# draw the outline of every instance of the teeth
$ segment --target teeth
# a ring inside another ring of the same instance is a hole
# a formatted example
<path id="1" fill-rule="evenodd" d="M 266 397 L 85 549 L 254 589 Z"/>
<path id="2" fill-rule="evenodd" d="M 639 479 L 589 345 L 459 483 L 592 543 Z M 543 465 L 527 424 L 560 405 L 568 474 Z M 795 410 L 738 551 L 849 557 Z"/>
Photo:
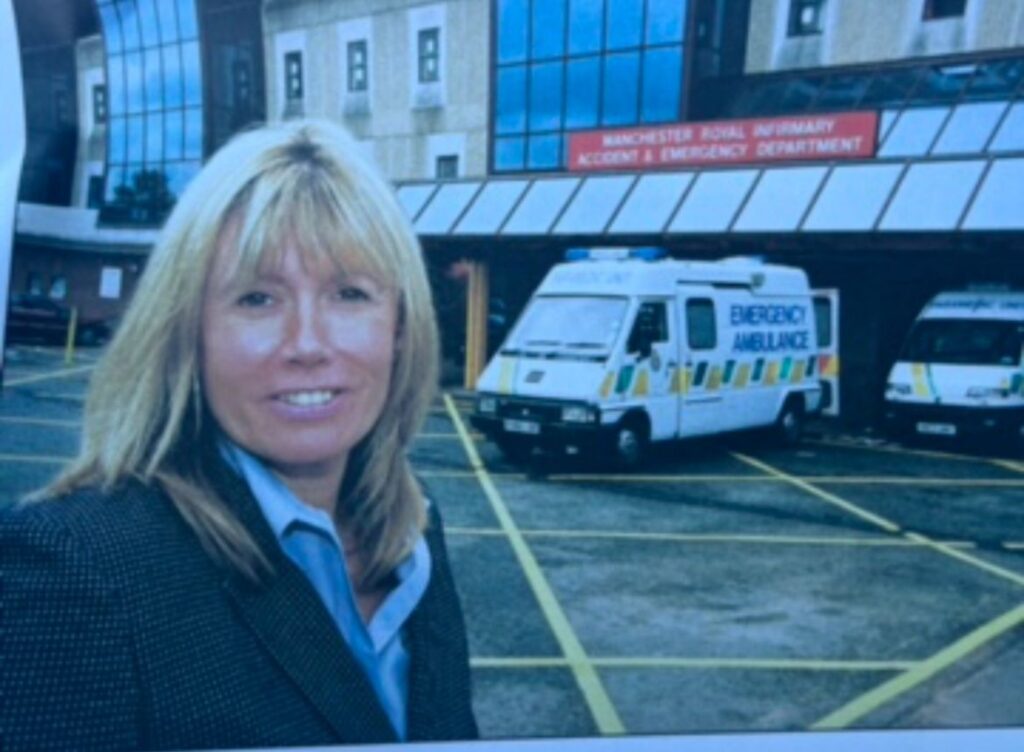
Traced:
<path id="1" fill-rule="evenodd" d="M 282 395 L 280 399 L 288 404 L 301 407 L 306 407 L 319 406 L 327 403 L 333 398 L 334 392 L 327 390 L 319 390 L 317 391 L 309 391 L 295 392 Z"/>

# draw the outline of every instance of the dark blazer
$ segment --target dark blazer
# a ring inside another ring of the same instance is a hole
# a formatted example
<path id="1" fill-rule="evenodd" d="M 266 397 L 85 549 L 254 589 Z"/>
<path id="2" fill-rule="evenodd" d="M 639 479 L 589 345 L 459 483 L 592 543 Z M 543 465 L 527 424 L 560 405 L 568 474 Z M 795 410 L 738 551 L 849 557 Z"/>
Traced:
<path id="1" fill-rule="evenodd" d="M 372 689 L 313 588 L 282 551 L 244 482 L 218 462 L 213 484 L 268 554 L 276 573 L 264 585 L 254 585 L 210 558 L 163 491 L 131 481 L 108 493 L 85 489 L 61 499 L 32 504 L 0 514 L 0 745 L 6 752 L 34 749 L 186 749 L 288 746 L 396 741 L 395 734 Z M 426 537 L 433 561 L 430 585 L 403 632 L 410 655 L 408 730 L 409 741 L 474 738 L 477 730 L 470 703 L 470 680 L 464 622 L 447 559 L 440 520 L 434 504 Z"/>

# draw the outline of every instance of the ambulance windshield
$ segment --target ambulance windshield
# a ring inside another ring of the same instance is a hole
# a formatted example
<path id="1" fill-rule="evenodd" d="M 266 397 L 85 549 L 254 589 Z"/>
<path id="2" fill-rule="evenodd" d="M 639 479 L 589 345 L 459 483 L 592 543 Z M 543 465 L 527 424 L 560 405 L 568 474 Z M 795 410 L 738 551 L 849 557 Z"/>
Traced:
<path id="1" fill-rule="evenodd" d="M 542 296 L 534 299 L 513 332 L 502 351 L 504 355 L 535 354 L 551 357 L 580 357 L 603 360 L 610 352 L 622 327 L 627 308 L 627 299 L 613 297 Z"/>
<path id="2" fill-rule="evenodd" d="M 978 319 L 934 319 L 922 319 L 916 323 L 910 334 L 901 359 L 905 361 L 931 363 L 1016 366 L 1020 363 L 1024 344 L 1024 325 L 1014 321 Z"/>

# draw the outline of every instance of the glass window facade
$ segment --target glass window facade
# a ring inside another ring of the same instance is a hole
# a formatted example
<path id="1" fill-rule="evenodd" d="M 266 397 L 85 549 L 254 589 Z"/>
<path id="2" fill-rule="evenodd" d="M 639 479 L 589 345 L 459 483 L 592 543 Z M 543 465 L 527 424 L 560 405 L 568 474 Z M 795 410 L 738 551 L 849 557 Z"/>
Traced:
<path id="1" fill-rule="evenodd" d="M 107 76 L 107 171 L 102 219 L 112 223 L 157 224 L 164 218 L 190 179 L 198 172 L 204 151 L 203 87 L 195 0 L 99 0 L 98 9 L 106 48 Z"/>
<path id="2" fill-rule="evenodd" d="M 684 113 L 682 92 L 686 62 L 686 31 L 689 3 L 684 0 L 495 0 L 495 34 L 492 171 L 561 170 L 566 164 L 568 136 L 572 131 L 608 127 L 620 127 L 680 121 Z"/>

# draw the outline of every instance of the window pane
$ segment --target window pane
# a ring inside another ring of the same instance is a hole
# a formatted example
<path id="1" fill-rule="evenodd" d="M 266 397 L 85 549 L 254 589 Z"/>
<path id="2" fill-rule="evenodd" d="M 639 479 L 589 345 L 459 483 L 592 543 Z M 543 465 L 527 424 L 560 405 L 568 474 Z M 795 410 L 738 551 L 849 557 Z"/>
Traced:
<path id="1" fill-rule="evenodd" d="M 137 50 L 140 46 L 140 39 L 137 14 L 135 6 L 134 0 L 121 0 L 117 4 L 117 8 L 121 23 L 121 27 L 124 45 L 124 49 L 127 51 Z"/>
<path id="2" fill-rule="evenodd" d="M 527 35 L 527 8 L 528 0 L 498 0 L 498 63 L 523 61 L 526 57 Z"/>
<path id="3" fill-rule="evenodd" d="M 569 11 L 569 54 L 578 54 L 600 51 L 601 47 L 603 16 L 603 0 L 570 0 Z"/>
<path id="4" fill-rule="evenodd" d="M 563 67 L 561 63 L 548 63 L 531 66 L 529 127 L 531 131 L 541 131 L 559 129 L 562 123 L 562 71 Z"/>
<path id="5" fill-rule="evenodd" d="M 475 181 L 466 183 L 456 183 L 443 186 L 433 197 L 417 218 L 415 225 L 416 233 L 437 235 L 447 233 L 477 193 L 480 183 Z"/>
<path id="6" fill-rule="evenodd" d="M 904 156 L 921 156 L 927 153 L 941 127 L 949 115 L 949 109 L 945 107 L 904 110 L 879 151 L 879 157 Z"/>
<path id="7" fill-rule="evenodd" d="M 123 185 L 124 175 L 124 171 L 123 167 L 116 165 L 111 165 L 108 169 L 106 181 L 106 186 L 105 201 L 110 202 L 114 201 L 118 193 L 118 189 Z"/>
<path id="8" fill-rule="evenodd" d="M 1024 193 L 1024 159 L 1008 159 L 994 161 L 963 225 L 963 229 L 1016 230 L 1024 230 L 1024 214 L 1020 210 L 1020 198 Z"/>
<path id="9" fill-rule="evenodd" d="M 598 124 L 600 59 L 595 57 L 572 61 L 568 64 L 566 89 L 567 93 L 566 128 L 575 129 L 594 127 Z"/>
<path id="10" fill-rule="evenodd" d="M 110 56 L 107 60 L 109 77 L 108 84 L 108 105 L 111 115 L 123 115 L 125 111 L 125 100 L 123 56 Z"/>
<path id="11" fill-rule="evenodd" d="M 524 180 L 489 181 L 477 197 L 468 211 L 455 229 L 456 234 L 492 234 L 496 232 L 524 191 L 528 183 Z"/>
<path id="12" fill-rule="evenodd" d="M 198 37 L 198 30 L 195 11 L 195 0 L 177 0 L 178 17 L 180 36 L 181 39 L 194 39 Z"/>
<path id="13" fill-rule="evenodd" d="M 154 7 L 153 0 L 137 0 L 139 15 L 139 20 L 141 28 L 142 44 L 146 47 L 154 47 L 159 45 L 159 32 L 156 12 Z"/>
<path id="14" fill-rule="evenodd" d="M 202 146 L 203 142 L 202 133 L 202 113 L 201 109 L 195 108 L 185 109 L 185 131 L 184 156 L 189 159 L 198 159 L 202 157 Z"/>
<path id="15" fill-rule="evenodd" d="M 634 180 L 632 175 L 621 176 L 593 177 L 586 179 L 555 227 L 554 232 L 571 234 L 586 233 L 600 233 L 604 230 Z"/>
<path id="16" fill-rule="evenodd" d="M 820 94 L 814 105 L 815 110 L 822 112 L 854 109 L 865 92 L 871 80 L 868 75 L 838 75 L 830 78 L 826 81 Z"/>
<path id="17" fill-rule="evenodd" d="M 695 231 L 700 232 L 710 232 L 727 230 L 744 198 L 748 195 L 751 186 L 758 173 L 758 170 L 730 170 L 718 172 L 705 172 L 701 174 L 680 207 L 670 225 L 670 231 L 675 232 Z"/>
<path id="18" fill-rule="evenodd" d="M 126 54 L 125 63 L 127 95 L 127 113 L 141 113 L 144 109 L 144 96 L 142 62 L 142 56 L 140 52 Z"/>
<path id="19" fill-rule="evenodd" d="M 532 169 L 548 169 L 562 166 L 560 153 L 561 137 L 556 135 L 546 135 L 544 136 L 533 136 L 529 140 L 527 168 Z"/>
<path id="20" fill-rule="evenodd" d="M 676 42 L 681 42 L 683 38 L 683 32 L 686 15 L 687 4 L 686 0 L 648 0 L 646 38 L 647 44 L 654 44 Z"/>
<path id="21" fill-rule="evenodd" d="M 162 45 L 179 40 L 177 22 L 177 16 L 175 4 L 166 0 L 159 0 L 156 4 L 159 18 L 161 41 Z"/>
<path id="22" fill-rule="evenodd" d="M 955 108 L 953 114 L 943 131 L 938 142 L 933 150 L 932 154 L 947 154 L 971 152 L 979 152 L 983 150 L 1007 106 L 1006 102 L 982 102 L 964 104 Z"/>
<path id="23" fill-rule="evenodd" d="M 849 165 L 836 167 L 828 178 L 803 226 L 803 230 L 826 231 L 871 231 L 902 170 L 902 165 L 883 164 L 879 165 Z"/>
<path id="24" fill-rule="evenodd" d="M 830 298 L 824 297 L 815 297 L 813 301 L 817 344 L 819 348 L 827 348 L 832 346 L 832 302 Z"/>
<path id="25" fill-rule="evenodd" d="M 564 0 L 547 0 L 543 2 L 535 1 L 533 5 L 532 22 L 532 55 L 534 59 L 560 56 L 564 54 L 565 30 L 565 7 Z"/>
<path id="26" fill-rule="evenodd" d="M 169 160 L 180 159 L 182 156 L 184 132 L 183 114 L 181 110 L 173 110 L 165 113 L 164 126 L 164 138 L 165 158 Z"/>
<path id="27" fill-rule="evenodd" d="M 920 69 L 909 69 L 911 70 L 893 71 L 880 73 L 873 79 L 859 105 L 866 108 L 897 107 L 902 106 L 910 90 L 914 85 L 920 73 Z"/>
<path id="28" fill-rule="evenodd" d="M 606 45 L 608 49 L 620 49 L 639 46 L 641 40 L 643 7 L 643 0 L 607 0 L 607 24 Z"/>
<path id="29" fill-rule="evenodd" d="M 524 169 L 525 151 L 525 138 L 495 138 L 495 146 L 494 167 L 496 171 L 520 170 Z"/>
<path id="30" fill-rule="evenodd" d="M 497 88 L 495 128 L 498 134 L 515 133 L 520 133 L 526 130 L 526 78 L 525 67 L 519 66 L 498 69 L 496 82 Z"/>
<path id="31" fill-rule="evenodd" d="M 157 112 L 155 113 L 149 113 L 146 118 L 146 162 L 150 165 L 161 162 L 163 158 L 163 118 L 162 113 Z"/>
<path id="32" fill-rule="evenodd" d="M 200 69 L 199 47 L 198 42 L 189 42 L 182 45 L 183 76 L 185 91 L 185 105 L 202 105 L 202 81 Z"/>
<path id="33" fill-rule="evenodd" d="M 988 152 L 1010 151 L 1024 149 L 1024 102 L 1018 102 L 1012 105 L 990 146 Z"/>
<path id="34" fill-rule="evenodd" d="M 159 48 L 150 48 L 145 51 L 145 76 L 146 110 L 162 109 L 162 90 L 160 52 Z"/>
<path id="35" fill-rule="evenodd" d="M 103 29 L 103 39 L 108 56 L 123 51 L 123 44 L 120 26 L 120 22 L 115 7 L 111 4 L 102 4 L 99 8 Z"/>
<path id="36" fill-rule="evenodd" d="M 972 76 L 975 69 L 975 65 L 931 67 L 924 69 L 917 85 L 911 93 L 907 103 L 911 105 L 916 104 L 946 103 L 955 101 L 959 96 Z"/>
<path id="37" fill-rule="evenodd" d="M 165 107 L 170 108 L 181 107 L 183 103 L 183 85 L 180 58 L 180 51 L 177 46 L 171 45 L 162 48 Z"/>
<path id="38" fill-rule="evenodd" d="M 126 146 L 127 130 L 125 119 L 121 117 L 115 117 L 110 119 L 109 124 L 109 163 L 124 163 L 127 158 Z"/>
<path id="39" fill-rule="evenodd" d="M 955 229 L 968 200 L 974 190 L 984 166 L 982 161 L 920 163 L 912 165 L 901 183 L 882 220 L 880 227 L 884 230 L 951 230 Z"/>
<path id="40" fill-rule="evenodd" d="M 690 299 L 686 304 L 688 342 L 690 349 L 695 350 L 712 349 L 716 347 L 717 340 L 714 307 L 713 301 L 706 299 Z"/>
<path id="41" fill-rule="evenodd" d="M 127 133 L 127 157 L 129 162 L 142 162 L 144 158 L 144 120 L 142 116 L 134 116 L 128 118 L 127 123 L 128 128 Z"/>
<path id="42" fill-rule="evenodd" d="M 546 233 L 580 182 L 578 178 L 557 178 L 551 179 L 535 180 L 502 230 L 502 234 L 542 234 Z"/>
<path id="43" fill-rule="evenodd" d="M 795 230 L 823 179 L 827 168 L 814 166 L 810 167 L 771 169 L 765 171 L 754 192 L 747 201 L 741 214 L 734 224 L 734 231 L 776 231 L 791 232 Z"/>
<path id="44" fill-rule="evenodd" d="M 605 59 L 605 74 L 603 92 L 603 110 L 602 123 L 608 125 L 629 125 L 637 123 L 637 95 L 639 71 L 639 56 L 636 52 L 626 54 L 608 55 Z"/>
<path id="45" fill-rule="evenodd" d="M 692 173 L 654 174 L 643 175 L 632 190 L 626 202 L 617 215 L 609 231 L 617 233 L 661 233 L 684 191 L 693 179 Z"/>
<path id="46" fill-rule="evenodd" d="M 678 120 L 681 91 L 682 61 L 682 47 L 675 46 L 666 48 L 652 49 L 645 52 L 644 56 L 642 121 L 646 123 L 671 122 Z"/>

